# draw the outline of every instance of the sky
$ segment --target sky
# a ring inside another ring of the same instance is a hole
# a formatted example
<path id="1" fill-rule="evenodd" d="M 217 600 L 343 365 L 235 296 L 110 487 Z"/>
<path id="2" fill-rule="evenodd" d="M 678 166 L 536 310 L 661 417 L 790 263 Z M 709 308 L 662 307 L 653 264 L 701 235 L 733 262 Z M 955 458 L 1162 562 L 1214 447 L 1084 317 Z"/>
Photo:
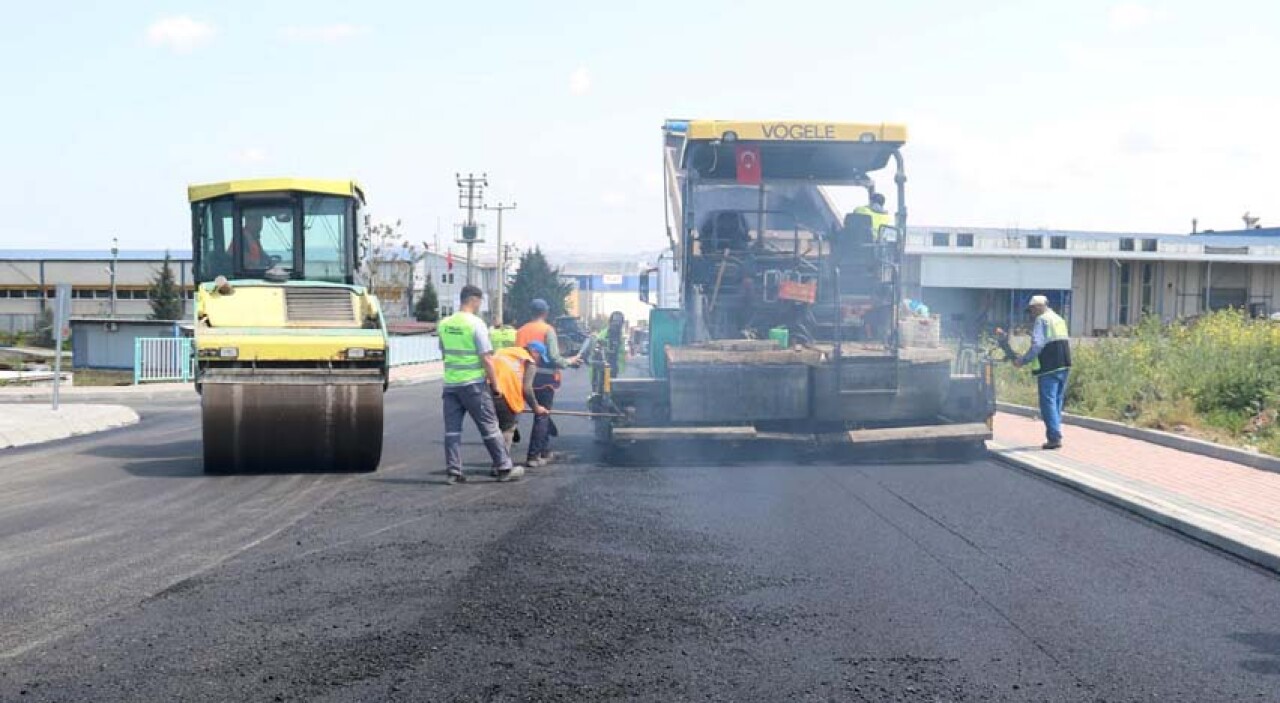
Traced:
<path id="1" fill-rule="evenodd" d="M 517 203 L 505 216 L 505 235 L 518 246 L 628 256 L 664 245 L 660 127 L 665 118 L 786 119 L 905 123 L 912 135 L 906 148 L 910 223 L 1179 233 L 1197 217 L 1201 228 L 1238 229 L 1245 211 L 1280 226 L 1280 83 L 1280 4 L 1256 2 L 953 2 L 825 0 L 798 2 L 515 2 L 461 3 L 311 0 L 101 3 L 0 1 L 0 207 L 0 248 L 106 248 L 116 236 L 124 249 L 189 248 L 186 184 L 261 176 L 354 177 L 364 184 L 373 216 L 400 224 L 413 241 L 448 243 L 460 218 L 454 173 L 487 173 L 489 202 Z"/>

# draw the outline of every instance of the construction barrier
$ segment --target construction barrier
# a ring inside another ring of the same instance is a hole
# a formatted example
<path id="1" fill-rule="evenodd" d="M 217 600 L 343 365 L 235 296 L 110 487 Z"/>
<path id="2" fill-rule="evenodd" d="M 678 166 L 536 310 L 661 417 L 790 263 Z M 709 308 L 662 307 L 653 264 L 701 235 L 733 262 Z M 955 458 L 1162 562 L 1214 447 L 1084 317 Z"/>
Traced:
<path id="1" fill-rule="evenodd" d="M 167 337 L 163 338 L 139 338 L 135 340 L 134 385 L 147 382 L 190 382 L 194 376 L 194 358 L 192 352 L 192 338 Z"/>
<path id="2" fill-rule="evenodd" d="M 438 337 L 422 335 L 412 336 L 393 336 L 389 338 L 389 361 L 391 366 L 399 366 L 439 361 L 443 358 Z"/>

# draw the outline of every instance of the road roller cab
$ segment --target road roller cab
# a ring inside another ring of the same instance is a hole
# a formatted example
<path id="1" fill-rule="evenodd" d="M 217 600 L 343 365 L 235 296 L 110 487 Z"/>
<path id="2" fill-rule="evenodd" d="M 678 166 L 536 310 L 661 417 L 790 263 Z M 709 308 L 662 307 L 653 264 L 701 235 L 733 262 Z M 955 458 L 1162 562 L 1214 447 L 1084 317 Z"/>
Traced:
<path id="1" fill-rule="evenodd" d="M 356 223 L 364 194 L 355 182 L 300 179 L 263 179 L 190 186 L 196 283 L 195 320 L 196 385 L 202 396 L 205 472 L 254 471 L 373 471 L 381 456 L 383 399 L 388 377 L 387 334 L 377 298 L 355 281 L 360 252 Z"/>

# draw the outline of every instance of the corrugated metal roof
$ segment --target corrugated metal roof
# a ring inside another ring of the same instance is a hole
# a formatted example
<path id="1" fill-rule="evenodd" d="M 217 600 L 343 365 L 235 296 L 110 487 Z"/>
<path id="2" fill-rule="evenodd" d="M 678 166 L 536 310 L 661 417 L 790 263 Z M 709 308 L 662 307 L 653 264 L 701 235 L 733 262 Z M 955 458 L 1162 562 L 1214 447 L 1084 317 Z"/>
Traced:
<path id="1" fill-rule="evenodd" d="M 109 250 L 24 249 L 0 249 L 0 260 L 23 261 L 110 261 L 112 256 Z M 164 259 L 166 250 L 120 250 L 116 258 L 120 261 L 160 261 Z M 168 250 L 173 261 L 191 261 L 191 253 L 185 250 Z"/>

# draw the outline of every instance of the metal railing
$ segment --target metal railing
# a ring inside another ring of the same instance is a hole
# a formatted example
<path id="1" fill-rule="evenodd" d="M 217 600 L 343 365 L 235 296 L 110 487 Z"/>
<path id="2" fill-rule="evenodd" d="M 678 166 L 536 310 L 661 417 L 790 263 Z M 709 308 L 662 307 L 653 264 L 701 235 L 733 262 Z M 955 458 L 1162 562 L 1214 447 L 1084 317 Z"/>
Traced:
<path id="1" fill-rule="evenodd" d="M 192 338 L 168 338 L 139 338 L 135 340 L 134 385 L 149 382 L 190 382 L 193 378 L 194 358 L 192 352 Z"/>
<path id="2" fill-rule="evenodd" d="M 191 338 L 139 338 L 135 340 L 134 385 L 149 382 L 191 382 L 195 377 Z M 390 337 L 389 342 L 389 360 L 391 366 L 399 366 L 432 362 L 442 360 L 438 336 L 416 336 Z"/>
<path id="3" fill-rule="evenodd" d="M 443 359 L 438 337 L 423 335 L 414 336 L 393 336 L 389 338 L 389 362 L 392 367 L 436 361 Z"/>

